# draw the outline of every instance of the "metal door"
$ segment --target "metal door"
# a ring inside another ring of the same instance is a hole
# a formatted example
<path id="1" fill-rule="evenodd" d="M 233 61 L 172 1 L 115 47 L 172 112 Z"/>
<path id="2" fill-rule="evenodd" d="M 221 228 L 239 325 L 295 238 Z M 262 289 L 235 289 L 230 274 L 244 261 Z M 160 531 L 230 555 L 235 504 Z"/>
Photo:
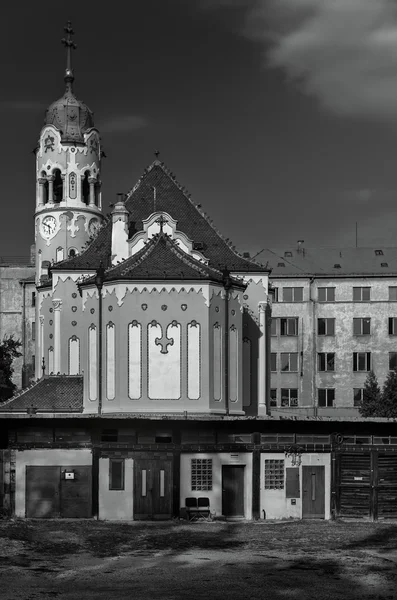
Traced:
<path id="1" fill-rule="evenodd" d="M 60 516 L 60 466 L 26 466 L 26 518 L 56 518 Z"/>
<path id="2" fill-rule="evenodd" d="M 172 461 L 163 459 L 134 459 L 134 518 L 138 520 L 153 519 L 159 520 L 172 518 Z"/>
<path id="3" fill-rule="evenodd" d="M 325 518 L 325 466 L 302 466 L 302 518 Z"/>
<path id="4" fill-rule="evenodd" d="M 235 465 L 231 466 L 222 465 L 222 513 L 224 516 L 235 517 L 245 517 L 244 506 L 244 465 Z"/>

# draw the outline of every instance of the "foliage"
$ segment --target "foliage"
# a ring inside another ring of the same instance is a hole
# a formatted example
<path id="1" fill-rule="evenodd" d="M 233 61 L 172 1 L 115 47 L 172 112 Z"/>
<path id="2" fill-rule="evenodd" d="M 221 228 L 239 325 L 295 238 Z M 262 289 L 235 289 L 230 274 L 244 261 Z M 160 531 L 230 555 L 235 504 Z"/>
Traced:
<path id="1" fill-rule="evenodd" d="M 381 414 L 377 415 L 380 416 L 390 418 L 397 418 L 397 370 L 393 369 L 388 375 L 384 384 L 382 398 L 382 407 Z"/>
<path id="2" fill-rule="evenodd" d="M 5 337 L 0 344 L 0 402 L 3 402 L 8 399 L 14 394 L 16 387 L 12 380 L 12 376 L 14 371 L 13 364 L 14 359 L 23 356 L 19 349 L 22 345 L 20 340 L 15 340 L 12 335 L 9 338 Z"/>
<path id="3" fill-rule="evenodd" d="M 382 395 L 375 372 L 371 370 L 368 375 L 364 384 L 363 398 L 359 407 L 359 411 L 362 416 L 365 417 L 382 416 L 378 413 L 382 410 Z"/>

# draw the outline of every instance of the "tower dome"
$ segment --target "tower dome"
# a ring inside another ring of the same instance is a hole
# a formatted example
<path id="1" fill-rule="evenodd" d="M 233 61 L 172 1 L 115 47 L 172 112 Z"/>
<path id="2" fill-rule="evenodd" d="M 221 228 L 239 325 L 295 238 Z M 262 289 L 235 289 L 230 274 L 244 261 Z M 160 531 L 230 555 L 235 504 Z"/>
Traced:
<path id="1" fill-rule="evenodd" d="M 93 114 L 87 105 L 81 101 L 77 99 L 73 92 L 73 85 L 74 77 L 71 65 L 71 49 L 76 47 L 71 37 L 73 33 L 70 21 L 64 31 L 68 34 L 62 41 L 67 50 L 67 64 L 64 78 L 66 85 L 65 94 L 50 105 L 46 112 L 44 123 L 46 125 L 54 125 L 61 133 L 61 141 L 83 143 L 84 139 L 83 134 L 90 129 L 94 127 Z"/>

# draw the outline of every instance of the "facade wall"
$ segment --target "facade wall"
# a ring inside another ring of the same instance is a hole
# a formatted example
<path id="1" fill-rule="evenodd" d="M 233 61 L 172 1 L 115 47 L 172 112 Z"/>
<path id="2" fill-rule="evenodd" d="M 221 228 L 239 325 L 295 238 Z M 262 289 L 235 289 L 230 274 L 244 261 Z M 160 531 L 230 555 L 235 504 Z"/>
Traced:
<path id="1" fill-rule="evenodd" d="M 21 349 L 22 355 L 13 362 L 14 373 L 13 380 L 19 389 L 28 383 L 30 376 L 33 375 L 32 364 L 34 352 L 34 342 L 32 334 L 32 328 L 35 321 L 34 310 L 31 299 L 30 285 L 23 285 L 20 281 L 34 275 L 34 267 L 29 265 L 19 266 L 10 264 L 0 266 L 0 340 L 12 335 L 16 340 L 20 340 L 23 345 Z M 28 370 L 28 377 L 24 377 L 24 370 Z"/>
<path id="2" fill-rule="evenodd" d="M 16 450 L 15 475 L 15 516 L 21 518 L 25 517 L 26 505 L 26 498 L 25 494 L 26 488 L 26 466 L 59 466 L 63 467 L 78 466 L 92 466 L 92 453 L 91 449 L 35 449 L 33 450 Z"/>
<path id="3" fill-rule="evenodd" d="M 282 412 L 280 405 L 280 388 L 298 388 L 298 408 L 294 411 L 311 413 L 309 409 L 318 409 L 318 414 L 331 416 L 339 408 L 338 414 L 354 415 L 358 411 L 354 406 L 354 389 L 363 387 L 367 375 L 367 371 L 353 372 L 353 352 L 371 352 L 371 364 L 382 386 L 389 370 L 389 352 L 397 352 L 397 336 L 389 335 L 389 317 L 397 317 L 397 302 L 389 299 L 389 287 L 397 287 L 397 278 L 388 277 L 354 278 L 320 278 L 312 280 L 303 278 L 273 279 L 273 286 L 278 288 L 278 302 L 273 303 L 272 314 L 273 318 L 292 317 L 299 317 L 299 329 L 298 336 L 281 336 L 278 328 L 278 335 L 271 338 L 271 351 L 277 354 L 277 372 L 271 373 L 271 388 L 278 388 L 277 413 Z M 280 356 L 282 352 L 298 352 L 298 371 L 294 373 L 280 371 Z M 322 408 L 318 407 L 318 388 L 335 388 L 335 400 L 332 407 Z M 335 371 L 320 372 L 318 368 L 318 356 L 320 352 L 335 353 Z M 371 335 L 354 335 L 353 330 L 353 318 L 371 318 Z M 284 287 L 303 287 L 303 302 L 283 302 L 283 291 Z M 318 318 L 335 318 L 335 335 L 317 335 Z M 371 301 L 361 302 L 353 301 L 353 287 L 371 287 Z M 318 288 L 335 287 L 335 301 L 319 302 L 318 297 Z"/>
<path id="4" fill-rule="evenodd" d="M 222 465 L 244 465 L 244 503 L 245 519 L 252 519 L 252 453 L 184 453 L 181 455 L 180 474 L 180 506 L 184 508 L 186 497 L 208 497 L 210 500 L 210 505 L 211 513 L 218 517 L 223 514 L 222 509 Z M 203 491 L 192 491 L 191 462 L 192 459 L 212 459 L 212 489 Z"/>
<path id="5" fill-rule="evenodd" d="M 109 490 L 109 458 L 100 458 L 99 463 L 99 519 L 104 520 L 133 520 L 133 459 L 129 458 L 124 459 L 124 490 Z"/>
<path id="6" fill-rule="evenodd" d="M 302 463 L 299 468 L 299 475 L 300 489 L 299 497 L 293 499 L 286 497 L 285 481 L 286 483 L 285 469 L 293 466 L 290 458 L 286 458 L 284 453 L 261 453 L 260 506 L 260 510 L 261 518 L 271 519 L 302 518 L 302 497 L 303 493 L 302 480 L 302 466 L 319 466 L 323 465 L 325 468 L 325 519 L 330 519 L 331 515 L 330 511 L 331 477 L 331 454 L 306 453 L 302 454 Z M 284 461 L 284 485 L 282 489 L 265 489 L 265 460 L 280 460 Z M 294 505 L 291 500 L 295 501 Z"/>

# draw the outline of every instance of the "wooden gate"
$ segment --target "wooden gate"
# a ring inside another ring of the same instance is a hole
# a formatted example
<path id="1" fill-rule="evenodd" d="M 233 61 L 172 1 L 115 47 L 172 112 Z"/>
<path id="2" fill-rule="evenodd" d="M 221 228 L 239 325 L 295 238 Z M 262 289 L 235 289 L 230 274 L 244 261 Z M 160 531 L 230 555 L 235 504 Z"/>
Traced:
<path id="1" fill-rule="evenodd" d="M 337 516 L 355 517 L 376 519 L 397 518 L 397 455 L 376 449 L 369 449 L 368 452 L 358 453 L 337 453 L 336 458 L 336 479 L 335 483 Z"/>
<path id="2" fill-rule="evenodd" d="M 317 466 L 302 466 L 302 518 L 325 518 L 325 467 L 316 465 Z"/>
<path id="3" fill-rule="evenodd" d="M 222 465 L 222 515 L 230 517 L 245 517 L 244 502 L 244 465 Z"/>
<path id="4" fill-rule="evenodd" d="M 26 518 L 86 518 L 92 516 L 91 488 L 91 466 L 68 467 L 52 466 L 26 466 Z M 63 475 L 64 470 L 74 470 L 74 479 L 65 479 Z"/>
<path id="5" fill-rule="evenodd" d="M 144 459 L 136 458 L 134 461 L 134 519 L 139 520 L 164 520 L 172 518 L 172 496 L 173 488 L 172 465 L 172 459 L 161 459 L 157 458 L 149 459 Z"/>

